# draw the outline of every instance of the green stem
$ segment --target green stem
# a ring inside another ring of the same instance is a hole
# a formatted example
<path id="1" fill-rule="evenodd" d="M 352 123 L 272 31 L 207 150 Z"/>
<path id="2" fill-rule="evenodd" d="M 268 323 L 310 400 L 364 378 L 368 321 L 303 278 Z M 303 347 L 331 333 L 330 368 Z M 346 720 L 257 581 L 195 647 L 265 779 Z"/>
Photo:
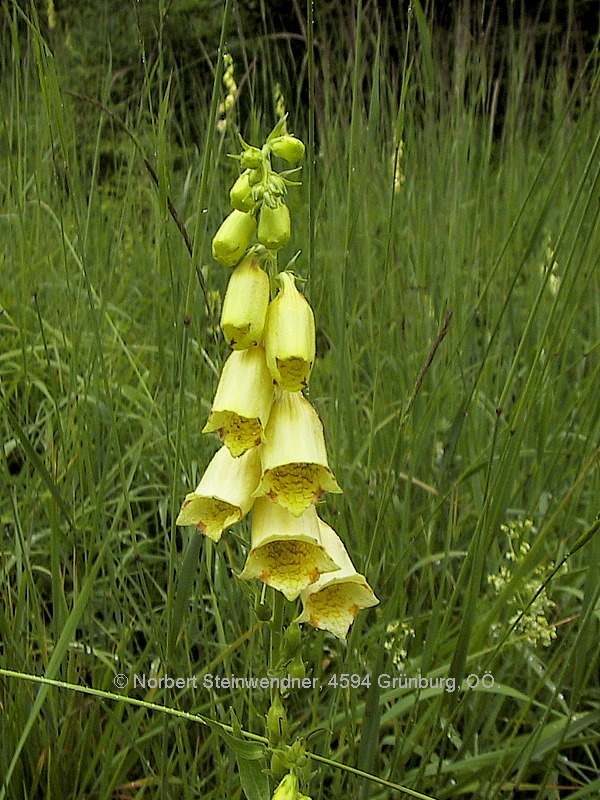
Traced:
<path id="1" fill-rule="evenodd" d="M 278 591 L 273 588 L 273 612 L 271 622 L 271 635 L 269 661 L 270 670 L 274 670 L 281 659 L 281 647 L 283 635 L 284 601 L 283 595 Z"/>

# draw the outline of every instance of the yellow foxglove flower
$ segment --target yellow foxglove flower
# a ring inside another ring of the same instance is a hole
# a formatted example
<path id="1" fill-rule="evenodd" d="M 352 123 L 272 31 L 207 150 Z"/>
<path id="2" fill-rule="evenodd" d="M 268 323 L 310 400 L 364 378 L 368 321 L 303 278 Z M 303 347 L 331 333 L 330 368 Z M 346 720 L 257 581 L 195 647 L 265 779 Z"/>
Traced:
<path id="1" fill-rule="evenodd" d="M 284 247 L 289 241 L 291 232 L 290 213 L 286 203 L 280 202 L 273 208 L 264 203 L 260 211 L 257 236 L 260 243 L 270 250 L 278 250 Z"/>
<path id="2" fill-rule="evenodd" d="M 214 258 L 224 266 L 233 266 L 238 263 L 248 248 L 250 244 L 256 228 L 256 221 L 253 214 L 234 209 L 223 221 L 212 241 L 212 253 Z"/>
<path id="3" fill-rule="evenodd" d="M 307 300 L 296 288 L 294 275 L 290 272 L 284 271 L 278 275 L 281 287 L 277 296 L 269 305 L 264 340 L 267 364 L 275 382 L 283 389 L 292 392 L 296 392 L 307 386 L 315 357 L 315 328 L 313 312 Z"/>
<path id="4" fill-rule="evenodd" d="M 273 389 L 272 380 L 267 367 L 263 347 L 259 345 L 238 351 L 233 351 L 224 365 L 210 413 L 202 432 L 217 431 L 221 439 L 235 458 L 247 450 L 261 443 L 273 400 Z"/>
<path id="5" fill-rule="evenodd" d="M 359 610 L 376 605 L 379 601 L 363 575 L 358 574 L 340 538 L 326 523 L 318 519 L 322 540 L 329 554 L 341 566 L 337 572 L 319 576 L 318 580 L 303 590 L 301 594 L 303 610 L 297 621 L 310 623 L 313 627 L 329 631 L 339 638 L 344 639 Z"/>
<path id="6" fill-rule="evenodd" d="M 265 443 L 262 453 L 262 479 L 255 493 L 257 497 L 266 496 L 275 501 L 296 516 L 318 501 L 326 491 L 340 493 L 340 488 L 328 464 L 322 424 L 315 410 L 300 392 L 279 391 L 273 405 L 265 435 Z"/>
<path id="7" fill-rule="evenodd" d="M 234 350 L 245 349 L 262 341 L 270 292 L 270 284 L 268 275 L 261 267 L 262 257 L 254 251 L 250 251 L 231 274 L 223 304 L 220 326 L 228 343 Z"/>
<path id="8" fill-rule="evenodd" d="M 224 528 L 238 522 L 248 513 L 254 502 L 252 494 L 260 478 L 260 448 L 252 448 L 238 458 L 234 458 L 226 447 L 222 447 L 213 457 L 195 491 L 186 495 L 176 522 L 177 525 L 196 525 L 199 530 L 215 542 L 219 541 Z"/>
<path id="9" fill-rule="evenodd" d="M 296 800 L 299 794 L 299 779 L 295 773 L 287 773 L 276 788 L 272 797 L 272 800 Z"/>
<path id="10" fill-rule="evenodd" d="M 295 600 L 302 590 L 316 580 L 323 573 L 338 569 L 337 563 L 325 552 L 321 539 L 320 529 L 315 509 L 311 507 L 300 516 L 294 516 L 280 506 L 263 497 L 254 503 L 252 518 L 251 547 L 244 569 L 239 576 L 244 579 L 258 578 L 268 585 L 282 592 L 288 600 Z"/>

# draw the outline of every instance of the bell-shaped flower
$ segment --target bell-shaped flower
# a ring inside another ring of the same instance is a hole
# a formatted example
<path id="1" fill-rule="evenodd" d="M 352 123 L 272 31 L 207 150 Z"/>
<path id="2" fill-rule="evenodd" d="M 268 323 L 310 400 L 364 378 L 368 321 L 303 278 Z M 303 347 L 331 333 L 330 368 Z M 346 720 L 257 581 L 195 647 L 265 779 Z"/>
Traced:
<path id="1" fill-rule="evenodd" d="M 259 345 L 232 352 L 224 365 L 210 413 L 202 432 L 216 432 L 235 458 L 247 450 L 261 443 L 270 412 L 274 393 L 272 381 L 266 362 L 263 347 Z"/>
<path id="2" fill-rule="evenodd" d="M 177 525 L 196 525 L 200 531 L 215 542 L 219 542 L 224 528 L 239 522 L 248 512 L 254 503 L 253 492 L 260 478 L 260 447 L 252 448 L 238 458 L 234 458 L 226 447 L 222 447 L 213 457 L 195 491 L 186 495 L 176 522 Z"/>
<path id="3" fill-rule="evenodd" d="M 276 298 L 269 304 L 264 339 L 267 364 L 273 378 L 280 387 L 288 391 L 295 392 L 307 386 L 309 377 L 315 360 L 315 328 L 313 312 L 307 300 L 296 288 L 294 275 L 290 272 L 284 271 L 278 275 L 281 288 Z"/>
<path id="4" fill-rule="evenodd" d="M 252 515 L 251 546 L 244 569 L 239 576 L 244 579 L 257 578 L 283 593 L 288 600 L 295 600 L 302 590 L 318 579 L 320 574 L 338 569 L 338 565 L 324 549 L 315 508 L 309 508 L 300 516 L 294 516 L 280 506 L 263 497 L 255 501 Z"/>
<path id="5" fill-rule="evenodd" d="M 303 610 L 297 620 L 299 622 L 308 622 L 315 628 L 329 631 L 342 640 L 346 638 L 350 626 L 353 622 L 359 610 L 377 605 L 379 601 L 363 575 L 357 572 L 341 540 L 329 525 L 318 519 L 322 540 L 330 556 L 341 566 L 337 572 L 320 575 L 319 579 L 304 589 L 301 594 Z"/>
<path id="6" fill-rule="evenodd" d="M 299 789 L 299 779 L 295 773 L 290 772 L 281 780 L 275 790 L 271 800 L 297 800 L 300 794 Z"/>
<path id="7" fill-rule="evenodd" d="M 287 206 L 284 202 L 280 201 L 273 207 L 269 206 L 266 202 L 262 205 L 259 216 L 257 236 L 260 243 L 270 250 L 278 250 L 284 247 L 289 241 L 291 232 L 290 212 Z"/>
<path id="8" fill-rule="evenodd" d="M 245 349 L 262 341 L 270 292 L 270 284 L 268 274 L 260 267 L 264 256 L 252 249 L 242 260 L 232 273 L 228 285 L 223 304 L 220 325 L 227 342 L 235 350 Z"/>
<path id="9" fill-rule="evenodd" d="M 252 213 L 241 211 L 235 208 L 224 220 L 212 240 L 212 252 L 214 259 L 225 266 L 233 266 L 238 263 L 250 245 L 256 228 L 256 221 Z"/>
<path id="10" fill-rule="evenodd" d="M 278 391 L 264 436 L 265 443 L 262 452 L 262 479 L 255 493 L 257 497 L 266 496 L 297 516 L 319 500 L 326 491 L 337 493 L 342 491 L 329 467 L 327 457 L 322 424 L 315 410 L 300 392 Z"/>

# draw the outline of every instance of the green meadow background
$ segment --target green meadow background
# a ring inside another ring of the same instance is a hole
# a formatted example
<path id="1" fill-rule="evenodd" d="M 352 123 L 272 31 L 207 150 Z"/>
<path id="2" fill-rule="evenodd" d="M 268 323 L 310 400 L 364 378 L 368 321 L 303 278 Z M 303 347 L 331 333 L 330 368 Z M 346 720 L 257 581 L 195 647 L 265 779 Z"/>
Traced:
<path id="1" fill-rule="evenodd" d="M 252 20 L 228 2 L 83 8 L 9 2 L 0 7 L 0 471 L 0 800 L 268 798 L 273 791 L 264 721 L 271 699 L 266 691 L 134 687 L 133 676 L 268 676 L 270 591 L 238 579 L 250 536 L 243 522 L 216 544 L 173 524 L 183 498 L 196 484 L 218 442 L 201 434 L 227 349 L 219 329 L 219 309 L 229 272 L 211 259 L 210 240 L 228 210 L 228 191 L 237 174 L 238 132 L 258 146 L 275 123 L 274 88 L 280 83 L 292 130 L 308 144 L 301 186 L 288 192 L 294 230 L 279 265 L 294 257 L 318 325 L 318 355 L 308 395 L 325 425 L 330 463 L 345 494 L 325 498 L 319 513 L 336 529 L 382 602 L 358 616 L 346 643 L 304 625 L 303 662 L 322 688 L 289 693 L 290 737 L 312 756 L 302 772 L 309 797 L 576 800 L 600 795 L 600 477 L 600 66 L 597 42 L 570 17 L 561 25 L 516 13 L 508 21 L 459 3 L 452 22 L 442 25 L 433 10 L 413 1 L 410 12 L 392 16 L 370 3 L 309 5 L 295 34 L 270 33 L 266 4 L 255 4 Z M 223 50 L 233 55 L 239 97 L 223 132 L 218 129 Z M 410 676 L 455 679 L 456 691 L 405 686 Z M 347 688 L 331 678 L 357 674 L 364 685 Z M 400 678 L 397 688 L 378 686 L 378 675 Z M 494 685 L 466 685 L 488 672 Z M 116 674 L 129 676 L 127 688 L 114 685 Z M 286 623 L 300 607 L 285 604 Z"/>

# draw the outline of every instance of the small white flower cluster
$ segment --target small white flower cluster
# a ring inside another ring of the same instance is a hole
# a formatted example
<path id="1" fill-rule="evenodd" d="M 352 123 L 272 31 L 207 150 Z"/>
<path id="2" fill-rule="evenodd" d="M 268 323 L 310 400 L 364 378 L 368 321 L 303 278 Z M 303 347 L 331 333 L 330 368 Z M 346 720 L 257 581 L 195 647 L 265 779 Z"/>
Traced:
<path id="1" fill-rule="evenodd" d="M 537 567 L 519 591 L 509 598 L 508 603 L 513 612 L 507 621 L 509 627 L 514 625 L 516 633 L 535 646 L 548 647 L 556 637 L 555 627 L 547 619 L 557 605 L 548 595 L 546 587 L 539 591 L 547 576 L 554 568 L 554 563 L 550 562 L 546 567 Z M 508 539 L 508 549 L 504 556 L 511 565 L 505 564 L 501 565 L 497 572 L 487 576 L 487 582 L 498 595 L 512 578 L 513 573 L 530 550 L 529 540 L 537 531 L 531 519 L 520 519 L 499 526 Z M 494 635 L 498 635 L 501 627 L 499 624 L 494 626 Z"/>
<path id="2" fill-rule="evenodd" d="M 392 159 L 394 170 L 394 193 L 400 193 L 404 184 L 406 177 L 403 171 L 402 164 L 404 153 L 404 141 L 401 139 L 396 145 L 396 140 L 394 137 L 395 147 Z"/>
<path id="3" fill-rule="evenodd" d="M 544 259 L 540 267 L 541 274 L 544 279 L 549 272 L 548 279 L 548 289 L 552 295 L 556 295 L 560 285 L 561 279 L 558 273 L 558 263 L 555 258 L 555 252 L 552 243 L 552 236 L 548 232 L 545 250 Z"/>
<path id="4" fill-rule="evenodd" d="M 399 670 L 403 669 L 407 655 L 407 651 L 406 647 L 408 639 L 415 636 L 415 630 L 405 621 L 397 620 L 388 624 L 386 628 L 386 636 L 384 642 L 384 649 L 392 655 L 392 662 Z"/>

